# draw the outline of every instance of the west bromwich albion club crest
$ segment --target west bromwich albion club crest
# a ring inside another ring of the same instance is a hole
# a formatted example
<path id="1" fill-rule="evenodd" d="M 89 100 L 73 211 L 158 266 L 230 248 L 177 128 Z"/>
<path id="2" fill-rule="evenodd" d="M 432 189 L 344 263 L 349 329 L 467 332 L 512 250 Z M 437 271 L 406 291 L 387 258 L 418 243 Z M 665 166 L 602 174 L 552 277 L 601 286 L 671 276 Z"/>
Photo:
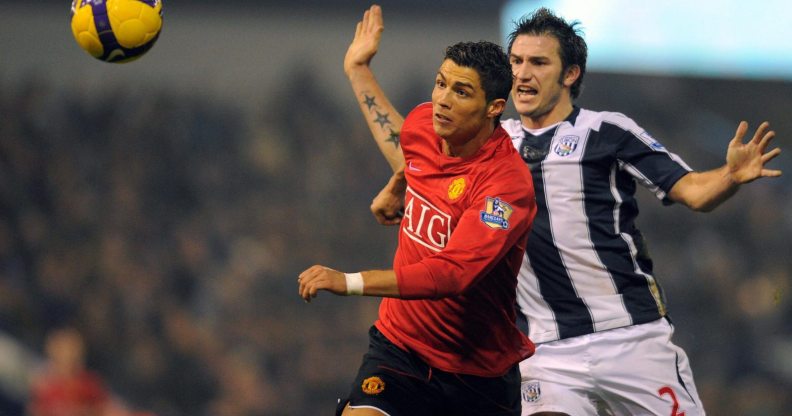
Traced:
<path id="1" fill-rule="evenodd" d="M 514 209 L 507 203 L 498 198 L 486 197 L 485 210 L 480 212 L 480 217 L 481 221 L 491 228 L 504 229 L 502 230 L 508 229 L 509 224 L 508 220 Z"/>
<path id="2" fill-rule="evenodd" d="M 577 146 L 579 140 L 579 136 L 569 135 L 563 137 L 559 139 L 558 143 L 554 147 L 554 152 L 558 155 L 563 157 L 568 155 L 574 152 Z"/>
<path id="3" fill-rule="evenodd" d="M 523 382 L 521 385 L 521 393 L 523 401 L 530 402 L 536 402 L 540 399 L 541 395 L 541 391 L 539 382 Z"/>

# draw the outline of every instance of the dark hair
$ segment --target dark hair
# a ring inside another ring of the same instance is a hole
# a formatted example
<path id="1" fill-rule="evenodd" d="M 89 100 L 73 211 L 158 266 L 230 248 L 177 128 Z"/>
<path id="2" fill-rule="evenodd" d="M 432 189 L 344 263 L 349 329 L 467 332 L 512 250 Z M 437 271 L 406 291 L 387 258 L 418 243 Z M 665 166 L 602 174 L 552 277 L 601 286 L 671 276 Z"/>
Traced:
<path id="1" fill-rule="evenodd" d="M 472 68 L 478 73 L 487 102 L 501 98 L 507 100 L 512 87 L 513 75 L 508 57 L 499 45 L 485 41 L 477 42 L 461 42 L 446 48 L 445 59 L 449 59 L 459 66 Z"/>
<path id="2" fill-rule="evenodd" d="M 576 81 L 571 87 L 571 95 L 573 99 L 579 96 L 586 68 L 587 52 L 587 45 L 582 36 L 582 32 L 577 26 L 581 23 L 577 21 L 568 22 L 562 18 L 557 16 L 550 10 L 544 7 L 536 10 L 531 14 L 524 16 L 514 23 L 514 30 L 508 35 L 508 51 L 511 55 L 512 46 L 517 37 L 524 34 L 538 36 L 544 35 L 556 38 L 560 46 L 560 55 L 562 63 L 562 77 L 571 66 L 576 65 L 580 68 L 580 75 Z"/>

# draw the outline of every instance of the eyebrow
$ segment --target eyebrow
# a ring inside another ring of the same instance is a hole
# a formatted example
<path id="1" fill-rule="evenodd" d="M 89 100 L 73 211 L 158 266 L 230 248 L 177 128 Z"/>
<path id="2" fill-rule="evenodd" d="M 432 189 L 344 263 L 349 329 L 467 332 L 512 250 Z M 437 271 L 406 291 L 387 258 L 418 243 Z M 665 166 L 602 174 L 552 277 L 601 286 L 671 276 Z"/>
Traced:
<path id="1" fill-rule="evenodd" d="M 474 91 L 476 90 L 475 86 L 471 83 L 456 81 L 453 86 L 454 87 L 466 87 Z M 438 75 L 444 80 L 442 81 L 446 81 L 446 77 L 444 76 L 440 70 L 438 70 L 437 75 Z"/>
<path id="2" fill-rule="evenodd" d="M 513 53 L 510 53 L 509 56 L 510 59 L 514 58 L 528 61 L 529 60 L 544 60 L 548 61 L 551 60 L 551 57 L 544 55 L 533 55 L 524 57 L 522 56 L 517 55 Z"/>

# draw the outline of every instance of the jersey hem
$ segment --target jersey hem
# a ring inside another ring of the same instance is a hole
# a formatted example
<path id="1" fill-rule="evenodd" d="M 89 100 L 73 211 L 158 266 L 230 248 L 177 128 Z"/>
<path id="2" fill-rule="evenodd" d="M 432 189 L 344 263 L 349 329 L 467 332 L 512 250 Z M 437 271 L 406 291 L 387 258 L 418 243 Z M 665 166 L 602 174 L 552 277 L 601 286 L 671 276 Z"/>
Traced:
<path id="1" fill-rule="evenodd" d="M 606 331 L 616 329 L 653 322 L 667 317 L 667 315 L 654 314 L 646 316 L 642 316 L 625 324 L 614 324 L 622 319 L 606 321 L 596 330 L 586 330 L 582 327 L 578 327 L 584 330 L 580 333 L 576 333 L 573 335 L 562 337 L 556 336 L 556 331 L 548 332 L 538 335 L 532 334 L 528 337 L 537 345 L 544 343 L 557 341 Z"/>

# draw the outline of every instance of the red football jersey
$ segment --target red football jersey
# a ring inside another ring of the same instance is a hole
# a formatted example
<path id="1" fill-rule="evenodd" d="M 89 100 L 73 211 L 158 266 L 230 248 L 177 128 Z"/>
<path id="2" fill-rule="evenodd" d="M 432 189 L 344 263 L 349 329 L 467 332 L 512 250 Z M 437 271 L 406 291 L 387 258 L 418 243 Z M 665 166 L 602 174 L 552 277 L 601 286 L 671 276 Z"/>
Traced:
<path id="1" fill-rule="evenodd" d="M 476 155 L 465 158 L 447 156 L 442 150 L 442 139 L 435 133 L 432 123 L 433 112 L 431 102 L 415 108 L 406 118 L 401 131 L 401 143 L 405 158 L 406 196 L 394 266 L 402 299 L 386 298 L 382 301 L 376 326 L 386 337 L 397 345 L 416 354 L 432 367 L 449 372 L 491 377 L 503 375 L 516 363 L 533 354 L 534 344 L 515 326 L 516 278 L 524 252 L 528 233 L 537 209 L 530 172 L 514 148 L 508 135 L 499 125 Z"/>

